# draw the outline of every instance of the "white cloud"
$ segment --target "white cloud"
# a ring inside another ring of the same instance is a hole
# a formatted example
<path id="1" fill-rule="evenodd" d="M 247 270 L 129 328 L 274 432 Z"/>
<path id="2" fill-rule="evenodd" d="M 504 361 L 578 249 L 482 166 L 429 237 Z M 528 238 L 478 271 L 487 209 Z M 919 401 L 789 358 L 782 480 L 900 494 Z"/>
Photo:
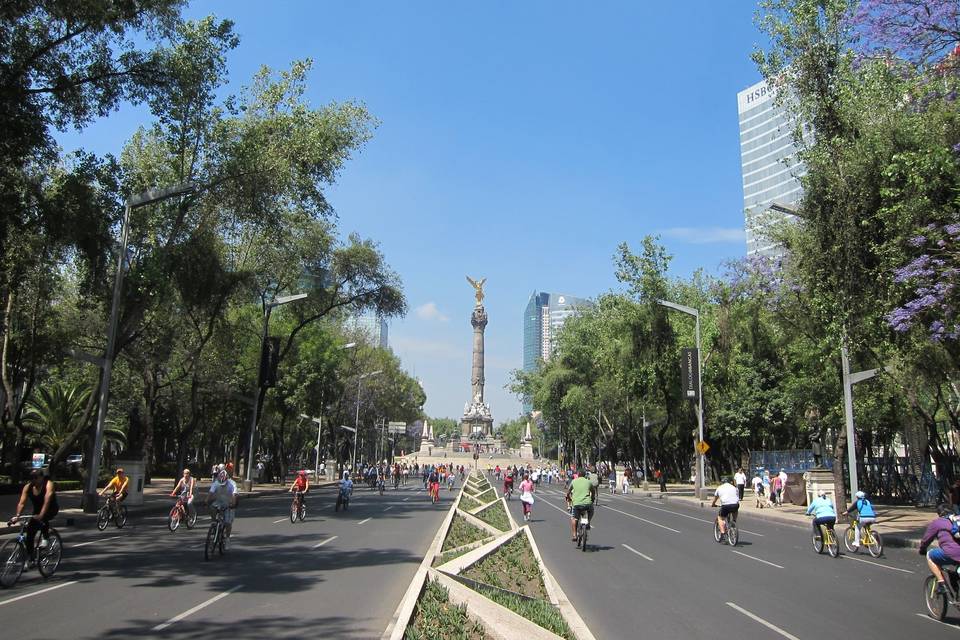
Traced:
<path id="1" fill-rule="evenodd" d="M 745 230 L 740 227 L 733 228 L 717 227 L 674 227 L 661 230 L 660 233 L 667 238 L 672 238 L 692 244 L 738 243 L 745 243 Z"/>
<path id="2" fill-rule="evenodd" d="M 439 310 L 435 302 L 428 302 L 415 308 L 415 312 L 418 317 L 424 320 L 436 320 L 442 322 L 446 322 L 450 319 Z"/>

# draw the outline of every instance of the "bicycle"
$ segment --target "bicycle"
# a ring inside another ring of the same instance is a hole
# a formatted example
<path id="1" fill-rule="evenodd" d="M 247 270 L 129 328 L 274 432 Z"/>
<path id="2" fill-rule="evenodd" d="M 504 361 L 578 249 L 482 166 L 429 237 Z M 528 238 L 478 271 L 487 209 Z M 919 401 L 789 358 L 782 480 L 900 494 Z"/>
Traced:
<path id="1" fill-rule="evenodd" d="M 338 493 L 337 500 L 335 504 L 335 512 L 340 510 L 341 505 L 345 511 L 348 509 L 349 503 L 349 491 L 341 488 Z"/>
<path id="2" fill-rule="evenodd" d="M 728 513 L 724 518 L 726 526 L 726 531 L 721 533 L 719 523 L 715 518 L 714 523 L 714 538 L 717 543 L 721 543 L 725 537 L 727 542 L 731 546 L 736 546 L 739 539 L 739 531 L 733 513 Z"/>
<path id="3" fill-rule="evenodd" d="M 859 520 L 855 519 L 847 528 L 844 535 L 844 542 L 848 552 L 855 553 L 859 550 L 860 546 L 865 546 L 872 557 L 877 558 L 882 554 L 883 546 L 880 534 L 872 531 L 872 524 L 868 524 L 860 525 Z M 856 530 L 859 525 L 861 534 L 860 539 L 860 544 L 855 544 L 856 536 Z"/>
<path id="4" fill-rule="evenodd" d="M 385 482 L 383 477 L 382 476 L 378 478 L 377 483 L 377 487 L 380 495 L 383 496 L 384 494 L 385 486 Z"/>
<path id="5" fill-rule="evenodd" d="M 97 526 L 100 531 L 105 530 L 111 519 L 117 528 L 123 528 L 127 521 L 127 507 L 122 504 L 117 504 L 117 495 L 112 495 L 107 497 L 105 504 L 99 509 L 97 517 Z"/>
<path id="6" fill-rule="evenodd" d="M 219 506 L 213 506 L 214 514 L 207 535 L 204 550 L 204 559 L 208 561 L 212 559 L 218 551 L 221 556 L 224 554 L 224 536 L 225 532 L 224 509 Z"/>
<path id="7" fill-rule="evenodd" d="M 0 558 L 4 562 L 0 570 L 0 586 L 7 588 L 11 587 L 17 582 L 25 567 L 29 556 L 26 544 L 26 528 L 31 518 L 20 518 L 20 531 L 16 537 L 7 541 L 0 549 Z M 35 559 L 31 562 L 31 566 L 35 565 L 43 578 L 49 578 L 55 573 L 61 561 L 63 548 L 61 536 L 52 526 L 48 526 L 47 539 L 47 545 L 42 545 L 43 538 L 42 533 L 38 531 L 34 541 L 35 547 Z M 11 527 L 18 519 L 7 522 Z"/>
<path id="8" fill-rule="evenodd" d="M 399 474 L 395 474 L 394 477 L 393 482 L 393 486 L 396 491 L 399 487 L 401 478 Z"/>
<path id="9" fill-rule="evenodd" d="M 928 575 L 923 585 L 925 601 L 928 611 L 934 620 L 943 621 L 949 604 L 960 610 L 960 579 L 957 572 L 959 568 L 955 565 L 946 565 L 940 568 L 944 575 L 944 582 L 945 590 L 942 594 L 937 592 L 937 581 L 935 576 Z"/>
<path id="10" fill-rule="evenodd" d="M 836 558 L 839 554 L 839 546 L 833 528 L 825 525 L 819 525 L 816 532 L 812 536 L 813 549 L 820 555 L 825 547 L 831 557 Z"/>
<path id="11" fill-rule="evenodd" d="M 581 509 L 579 515 L 577 522 L 577 539 L 576 543 L 578 548 L 580 548 L 582 552 L 586 552 L 589 527 L 589 517 L 586 509 Z"/>
<path id="12" fill-rule="evenodd" d="M 168 516 L 168 527 L 171 532 L 176 531 L 179 527 L 181 520 L 184 520 L 188 529 L 192 529 L 195 525 L 197 520 L 197 510 L 187 503 L 183 496 L 177 496 L 177 502 L 172 508 Z M 99 525 L 99 515 L 98 517 L 98 527 Z"/>
<path id="13" fill-rule="evenodd" d="M 291 505 L 290 519 L 292 524 L 296 523 L 297 520 L 304 521 L 306 516 L 306 507 L 303 500 L 304 492 L 300 491 L 296 491 L 293 498 Z"/>
<path id="14" fill-rule="evenodd" d="M 430 493 L 432 504 L 438 503 L 440 499 L 439 492 L 439 483 L 432 483 L 430 489 Z"/>
<path id="15" fill-rule="evenodd" d="M 504 488 L 504 494 L 507 500 L 510 501 L 513 491 L 512 483 L 511 485 L 506 485 Z"/>

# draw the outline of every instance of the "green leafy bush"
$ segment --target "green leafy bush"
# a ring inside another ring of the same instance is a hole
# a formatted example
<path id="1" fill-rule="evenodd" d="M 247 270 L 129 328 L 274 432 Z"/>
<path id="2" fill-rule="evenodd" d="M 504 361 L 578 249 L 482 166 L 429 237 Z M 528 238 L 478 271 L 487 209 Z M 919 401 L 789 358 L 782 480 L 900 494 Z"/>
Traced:
<path id="1" fill-rule="evenodd" d="M 487 523 L 502 531 L 506 531 L 510 530 L 510 526 L 508 517 L 502 503 L 498 501 L 491 506 L 473 515 Z"/>
<path id="2" fill-rule="evenodd" d="M 484 640 L 486 635 L 482 626 L 467 615 L 466 607 L 453 605 L 450 601 L 447 589 L 430 579 L 426 585 L 423 593 L 417 603 L 411 623 L 406 630 L 404 636 L 405 640 Z"/>

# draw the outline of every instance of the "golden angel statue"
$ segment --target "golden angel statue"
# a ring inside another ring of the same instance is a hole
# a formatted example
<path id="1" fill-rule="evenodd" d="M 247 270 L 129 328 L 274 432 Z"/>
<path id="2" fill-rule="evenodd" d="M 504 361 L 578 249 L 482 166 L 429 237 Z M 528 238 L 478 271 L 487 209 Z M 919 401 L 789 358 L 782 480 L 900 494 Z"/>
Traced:
<path id="1" fill-rule="evenodd" d="M 478 281 L 474 280 L 468 276 L 466 276 L 467 281 L 474 287 L 476 295 L 476 306 L 481 306 L 484 298 L 483 287 L 487 278 L 483 278 Z"/>

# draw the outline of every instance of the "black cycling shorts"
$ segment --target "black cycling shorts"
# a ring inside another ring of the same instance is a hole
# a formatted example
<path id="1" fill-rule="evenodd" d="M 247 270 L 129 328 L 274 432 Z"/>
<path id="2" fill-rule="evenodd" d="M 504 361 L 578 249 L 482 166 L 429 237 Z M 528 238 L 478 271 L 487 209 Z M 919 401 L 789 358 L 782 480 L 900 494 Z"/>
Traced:
<path id="1" fill-rule="evenodd" d="M 573 505 L 571 509 L 571 516 L 576 519 L 579 518 L 580 514 L 586 512 L 589 520 L 592 520 L 594 513 L 594 507 L 591 503 L 590 505 Z"/>
<path id="2" fill-rule="evenodd" d="M 730 514 L 737 514 L 739 509 L 739 503 L 735 504 L 721 505 L 719 516 L 720 518 L 724 518 Z"/>

